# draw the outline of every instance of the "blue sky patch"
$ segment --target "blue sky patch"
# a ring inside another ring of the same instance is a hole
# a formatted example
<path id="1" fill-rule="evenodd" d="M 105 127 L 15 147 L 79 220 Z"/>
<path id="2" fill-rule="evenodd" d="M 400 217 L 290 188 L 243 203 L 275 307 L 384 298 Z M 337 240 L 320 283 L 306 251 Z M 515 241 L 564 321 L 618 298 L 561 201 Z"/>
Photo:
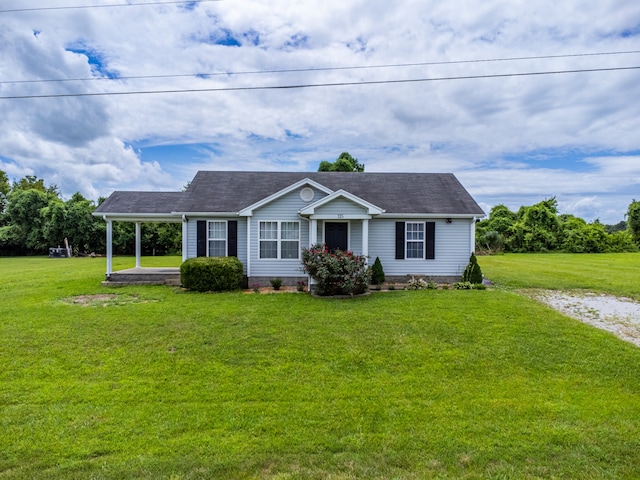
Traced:
<path id="1" fill-rule="evenodd" d="M 186 11 L 191 11 L 195 9 L 199 2 L 197 1 L 191 1 L 193 2 L 188 2 L 179 6 L 180 9 Z"/>
<path id="2" fill-rule="evenodd" d="M 290 48 L 306 48 L 308 44 L 309 38 L 308 36 L 301 33 L 297 33 L 290 37 L 290 39 L 285 43 L 285 47 Z"/>
<path id="3" fill-rule="evenodd" d="M 237 47 L 241 46 L 240 40 L 234 37 L 231 31 L 226 29 L 222 29 L 218 35 L 212 35 L 211 38 L 212 42 L 217 45 L 228 46 L 233 47 Z"/>
<path id="4" fill-rule="evenodd" d="M 568 149 L 540 149 L 527 152 L 522 152 L 503 156 L 504 160 L 522 163 L 534 168 L 540 168 L 560 170 L 569 170 L 573 172 L 584 172 L 593 171 L 594 167 L 590 164 L 584 161 L 585 158 L 607 156 L 615 156 L 608 152 L 599 152 L 591 151 L 587 152 L 578 150 Z"/>
<path id="5" fill-rule="evenodd" d="M 627 29 L 623 30 L 620 35 L 621 37 L 626 38 L 632 37 L 636 36 L 640 34 L 640 25 L 635 25 L 637 26 Z"/>
<path id="6" fill-rule="evenodd" d="M 113 79 L 119 77 L 118 73 L 108 69 L 107 61 L 103 53 L 88 44 L 83 40 L 80 40 L 66 47 L 67 51 L 86 56 L 93 73 L 105 77 Z"/>
<path id="7" fill-rule="evenodd" d="M 196 143 L 194 144 L 153 145 L 152 146 L 136 145 L 131 145 L 135 150 L 139 152 L 141 159 L 146 162 L 158 162 L 164 164 L 195 162 L 208 158 L 212 155 L 220 155 L 222 152 L 216 148 L 215 144 L 207 143 Z"/>

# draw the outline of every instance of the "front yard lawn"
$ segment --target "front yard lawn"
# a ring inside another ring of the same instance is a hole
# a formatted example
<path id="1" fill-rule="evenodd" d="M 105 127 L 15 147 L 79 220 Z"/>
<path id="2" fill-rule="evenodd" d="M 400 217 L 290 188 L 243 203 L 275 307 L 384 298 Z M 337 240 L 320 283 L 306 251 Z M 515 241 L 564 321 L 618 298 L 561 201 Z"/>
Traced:
<path id="1" fill-rule="evenodd" d="M 640 350 L 607 333 L 579 323 L 507 290 L 386 292 L 349 300 L 323 299 L 293 292 L 276 295 L 195 294 L 168 287 L 131 287 L 110 289 L 99 286 L 105 264 L 97 259 L 0 258 L 0 479 L 64 478 L 273 479 L 574 478 L 640 478 Z M 121 301 L 73 303 L 71 297 L 116 293 Z"/>

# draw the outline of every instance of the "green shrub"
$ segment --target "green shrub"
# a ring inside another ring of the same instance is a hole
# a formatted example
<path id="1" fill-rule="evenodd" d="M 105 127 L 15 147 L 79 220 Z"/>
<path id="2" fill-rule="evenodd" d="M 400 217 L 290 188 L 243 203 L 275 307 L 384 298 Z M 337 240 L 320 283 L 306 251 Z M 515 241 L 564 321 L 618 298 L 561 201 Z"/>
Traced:
<path id="1" fill-rule="evenodd" d="M 408 290 L 421 290 L 428 289 L 429 285 L 424 279 L 420 278 L 416 279 L 416 278 L 412 276 L 410 280 L 407 283 L 405 289 Z"/>
<path id="2" fill-rule="evenodd" d="M 243 278 L 243 266 L 239 259 L 235 257 L 198 257 L 186 260 L 180 267 L 181 279 L 182 285 L 187 289 L 201 292 L 212 291 L 227 291 L 241 289 Z"/>
<path id="3" fill-rule="evenodd" d="M 271 285 L 274 290 L 280 290 L 280 288 L 282 284 L 282 279 L 278 278 L 273 278 L 275 279 L 271 279 L 270 282 Z"/>
<path id="4" fill-rule="evenodd" d="M 473 289 L 473 285 L 471 282 L 467 281 L 460 281 L 462 282 L 457 282 L 453 284 L 454 289 L 459 290 L 469 290 Z"/>
<path id="5" fill-rule="evenodd" d="M 464 271 L 462 278 L 462 282 L 469 282 L 472 284 L 479 284 L 483 282 L 483 277 L 481 269 L 474 254 L 472 253 L 468 264 Z"/>
<path id="6" fill-rule="evenodd" d="M 367 290 L 371 277 L 371 271 L 366 265 L 366 260 L 364 256 L 355 255 L 349 251 L 345 252 L 338 250 L 330 253 L 325 244 L 317 244 L 303 250 L 302 256 L 303 270 L 316 281 L 315 292 L 321 296 L 344 295 L 355 295 L 363 293 Z"/>
<path id="7" fill-rule="evenodd" d="M 383 268 L 379 258 L 377 256 L 371 268 L 371 282 L 376 285 L 381 285 L 385 280 L 385 276 Z"/>

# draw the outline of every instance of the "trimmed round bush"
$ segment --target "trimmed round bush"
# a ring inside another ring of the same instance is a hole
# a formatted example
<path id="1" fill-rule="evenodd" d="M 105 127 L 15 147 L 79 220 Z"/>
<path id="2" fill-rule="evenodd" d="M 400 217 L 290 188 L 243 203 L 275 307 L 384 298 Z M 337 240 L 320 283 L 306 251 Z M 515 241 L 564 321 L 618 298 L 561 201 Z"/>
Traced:
<path id="1" fill-rule="evenodd" d="M 182 286 L 190 290 L 202 292 L 212 291 L 216 292 L 237 290 L 241 288 L 243 279 L 243 266 L 239 259 L 235 257 L 199 257 L 186 260 L 180 267 L 181 279 Z"/>

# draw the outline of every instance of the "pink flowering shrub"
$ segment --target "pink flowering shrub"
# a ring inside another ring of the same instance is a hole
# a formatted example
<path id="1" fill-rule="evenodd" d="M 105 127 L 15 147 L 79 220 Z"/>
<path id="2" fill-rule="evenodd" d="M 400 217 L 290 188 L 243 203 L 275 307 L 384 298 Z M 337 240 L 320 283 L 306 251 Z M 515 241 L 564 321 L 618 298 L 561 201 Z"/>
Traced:
<path id="1" fill-rule="evenodd" d="M 350 250 L 345 252 L 338 250 L 330 252 L 324 244 L 317 244 L 303 250 L 302 255 L 303 270 L 316 281 L 315 290 L 318 295 L 326 296 L 335 295 L 357 295 L 365 292 L 370 282 L 371 273 L 366 264 L 365 256 L 354 255 Z"/>

